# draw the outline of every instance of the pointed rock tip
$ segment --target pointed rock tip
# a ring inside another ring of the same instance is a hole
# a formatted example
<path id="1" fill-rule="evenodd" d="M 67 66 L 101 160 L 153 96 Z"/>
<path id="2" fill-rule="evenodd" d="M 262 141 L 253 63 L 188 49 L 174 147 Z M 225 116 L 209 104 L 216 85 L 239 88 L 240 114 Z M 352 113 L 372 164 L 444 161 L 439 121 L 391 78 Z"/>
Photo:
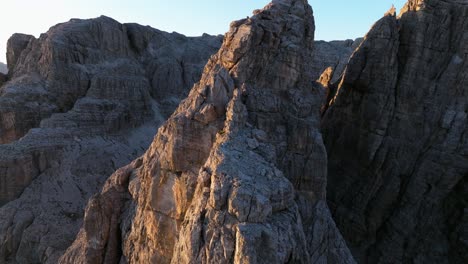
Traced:
<path id="1" fill-rule="evenodd" d="M 394 5 L 392 4 L 391 8 L 383 15 L 385 16 L 396 16 L 396 9 Z"/>

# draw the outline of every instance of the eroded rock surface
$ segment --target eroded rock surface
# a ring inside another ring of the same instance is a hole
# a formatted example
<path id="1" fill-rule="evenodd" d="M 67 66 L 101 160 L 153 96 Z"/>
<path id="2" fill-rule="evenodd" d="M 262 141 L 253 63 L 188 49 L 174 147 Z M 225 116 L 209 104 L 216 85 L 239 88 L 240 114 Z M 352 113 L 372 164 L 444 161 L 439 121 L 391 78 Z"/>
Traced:
<path id="1" fill-rule="evenodd" d="M 218 53 L 211 57 L 200 80 L 170 118 L 159 130 L 149 150 L 139 159 L 119 170 L 110 177 L 101 193 L 93 197 L 86 208 L 84 223 L 76 240 L 61 259 L 60 263 L 319 263 L 355 263 L 333 221 L 325 201 L 326 191 L 327 158 L 319 127 L 321 106 L 324 100 L 324 88 L 313 81 L 312 66 L 314 25 L 312 11 L 306 0 L 275 0 L 263 9 L 254 11 L 253 17 L 233 22 Z"/>
<path id="2" fill-rule="evenodd" d="M 363 39 L 359 38 L 355 40 L 335 41 L 325 42 L 327 41 L 315 41 L 315 49 L 311 66 L 312 66 L 312 73 L 314 79 L 318 79 L 323 72 L 330 66 L 333 71 L 330 80 L 332 83 L 336 82 L 340 79 L 343 72 L 346 66 L 351 55 L 357 48 L 361 43 Z"/>
<path id="3" fill-rule="evenodd" d="M 55 113 L 66 113 L 74 110 L 82 104 L 92 104 L 92 102 L 83 102 L 82 98 L 103 99 L 130 98 L 126 103 L 135 108 L 125 114 L 133 118 L 144 118 L 144 107 L 148 108 L 147 104 L 134 105 L 131 100 L 147 100 L 145 93 L 152 95 L 158 101 L 165 116 L 172 112 L 180 101 L 187 93 L 187 87 L 191 87 L 201 73 L 201 69 L 209 56 L 220 46 L 221 37 L 213 37 L 189 38 L 175 33 L 171 34 L 133 24 L 123 24 L 106 17 L 90 20 L 73 20 L 53 27 L 38 39 L 28 35 L 16 34 L 11 37 L 8 43 L 7 53 L 10 81 L 1 88 L 0 111 L 2 118 L 0 125 L 0 143 L 9 143 L 25 135 L 31 128 L 38 127 L 41 121 Z M 114 91 L 112 87 L 119 87 L 122 91 Z M 97 122 L 89 126 L 99 126 L 101 122 Z M 166 89 L 158 89 L 161 85 Z"/>
<path id="4" fill-rule="evenodd" d="M 468 259 L 467 213 L 468 139 L 468 22 L 468 3 L 464 1 L 410 0 L 397 18 L 395 12 L 388 12 L 386 16 L 376 23 L 350 61 L 338 88 L 338 92 L 326 114 L 323 123 L 323 130 L 329 158 L 328 200 L 336 222 L 360 263 L 466 263 Z"/>
<path id="5" fill-rule="evenodd" d="M 196 38 L 189 38 L 176 33 L 171 34 L 134 24 L 121 24 L 107 17 L 102 17 L 85 21 L 76 19 L 53 27 L 39 38 L 18 34 L 13 35 L 8 44 L 8 80 L 0 89 L 0 185 L 0 263 L 57 263 L 58 259 L 75 238 L 82 223 L 84 206 L 89 198 L 100 190 L 108 176 L 142 154 L 148 147 L 158 127 L 175 108 L 180 100 L 186 96 L 195 81 L 200 78 L 203 68 L 209 58 L 221 45 L 222 37 L 205 36 Z"/>

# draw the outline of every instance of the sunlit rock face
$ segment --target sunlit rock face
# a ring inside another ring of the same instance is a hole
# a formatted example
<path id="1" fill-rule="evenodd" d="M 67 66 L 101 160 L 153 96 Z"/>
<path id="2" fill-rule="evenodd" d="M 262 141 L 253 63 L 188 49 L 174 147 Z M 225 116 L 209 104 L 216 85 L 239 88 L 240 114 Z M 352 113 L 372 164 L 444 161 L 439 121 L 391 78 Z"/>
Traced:
<path id="1" fill-rule="evenodd" d="M 107 17 L 88 20 L 74 20 L 54 27 L 37 39 L 30 35 L 14 34 L 9 41 L 7 54 L 9 73 L 0 77 L 0 263 L 357 263 L 415 263 L 467 263 L 467 188 L 468 164 L 467 115 L 468 109 L 467 84 L 468 3 L 463 0 L 410 0 L 398 16 L 391 8 L 363 39 L 327 42 L 314 41 L 314 23 L 312 11 L 306 0 L 275 0 L 248 18 L 233 22 L 225 36 L 191 38 L 133 24 L 121 24 Z"/>
<path id="2" fill-rule="evenodd" d="M 73 20 L 53 27 L 39 38 L 20 34 L 13 35 L 8 42 L 8 79 L 0 89 L 0 263 L 57 263 L 58 259 L 75 238 L 82 223 L 84 206 L 89 198 L 100 190 L 108 176 L 145 152 L 150 144 L 158 127 L 188 93 L 194 82 L 200 78 L 203 68 L 210 56 L 216 52 L 221 44 L 222 37 L 205 36 L 196 38 L 189 38 L 175 33 L 171 34 L 134 24 L 121 24 L 107 17 L 88 20 Z"/>
<path id="3" fill-rule="evenodd" d="M 233 22 L 218 53 L 210 58 L 199 83 L 194 86 L 189 95 L 160 129 L 148 151 L 140 158 L 113 174 L 108 180 L 101 194 L 93 197 L 86 208 L 84 223 L 76 240 L 61 259 L 60 263 L 316 263 L 355 263 L 333 221 L 325 201 L 326 194 L 327 158 L 320 131 L 320 108 L 326 96 L 323 87 L 315 83 L 312 70 L 314 24 L 312 10 L 305 0 L 275 0 L 263 9 L 254 11 L 253 17 Z"/>
<path id="4" fill-rule="evenodd" d="M 374 25 L 359 48 L 351 58 L 334 98 L 323 120 L 323 131 L 328 153 L 328 200 L 337 224 L 360 263 L 464 263 L 468 262 L 467 247 L 467 219 L 468 133 L 467 129 L 468 93 L 468 3 L 464 1 L 420 1 L 409 1 L 397 18 L 391 11 Z"/>
<path id="5" fill-rule="evenodd" d="M 201 74 L 201 69 L 209 56 L 219 47 L 221 38 L 207 36 L 199 38 L 188 38 L 178 34 L 170 34 L 134 24 L 123 24 L 106 17 L 90 20 L 75 20 L 54 26 L 38 39 L 28 35 L 14 34 L 8 41 L 7 54 L 10 80 L 2 89 L 0 100 L 0 113 L 5 116 L 0 124 L 0 143 L 9 143 L 23 136 L 32 128 L 39 127 L 41 121 L 57 113 L 68 113 L 81 104 L 82 98 L 105 99 L 115 100 L 121 98 L 129 99 L 121 104 L 128 109 L 126 114 L 131 119 L 144 119 L 147 104 L 131 104 L 131 100 L 141 100 L 142 97 L 151 98 L 144 93 L 149 94 L 161 104 L 163 113 L 166 117 L 173 111 L 182 97 L 186 96 L 189 89 Z M 130 122 L 117 121 L 117 125 L 121 127 Z M 112 87 L 121 87 L 121 92 Z M 99 126 L 97 122 L 88 126 Z"/>

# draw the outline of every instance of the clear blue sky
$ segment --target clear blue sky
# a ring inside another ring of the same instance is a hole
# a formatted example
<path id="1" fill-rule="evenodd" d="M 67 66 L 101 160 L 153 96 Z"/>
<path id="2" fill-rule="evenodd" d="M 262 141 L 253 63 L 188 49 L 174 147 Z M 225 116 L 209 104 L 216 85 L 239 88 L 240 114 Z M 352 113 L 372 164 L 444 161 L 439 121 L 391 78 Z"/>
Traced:
<path id="1" fill-rule="evenodd" d="M 16 32 L 32 34 L 36 36 L 47 31 L 49 27 L 58 23 L 67 21 L 71 18 L 90 18 L 102 15 L 110 16 L 121 22 L 135 22 L 171 32 L 176 31 L 185 35 L 194 36 L 204 33 L 215 34 L 222 34 L 227 31 L 230 22 L 251 15 L 252 10 L 261 8 L 267 4 L 270 0 L 112 0 L 10 0 L 1 2 L 0 27 L 0 61 L 5 61 L 6 42 L 11 35 Z M 314 9 L 316 24 L 316 39 L 328 40 L 354 38 L 362 36 L 367 32 L 373 23 L 377 20 L 394 4 L 399 10 L 407 0 L 361 0 L 357 1 L 341 0 L 308 0 Z"/>

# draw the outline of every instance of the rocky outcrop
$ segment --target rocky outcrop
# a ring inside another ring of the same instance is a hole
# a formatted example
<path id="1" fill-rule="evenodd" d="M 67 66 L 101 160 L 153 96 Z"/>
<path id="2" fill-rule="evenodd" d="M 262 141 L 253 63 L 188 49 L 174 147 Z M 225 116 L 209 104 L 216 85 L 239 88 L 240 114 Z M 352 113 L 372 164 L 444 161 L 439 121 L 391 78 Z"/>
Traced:
<path id="1" fill-rule="evenodd" d="M 136 127 L 155 117 L 162 121 L 166 118 L 165 113 L 174 109 L 173 102 L 178 102 L 185 96 L 197 77 L 201 75 L 202 65 L 220 44 L 221 37 L 187 38 L 178 34 L 170 34 L 132 24 L 122 25 L 110 18 L 103 17 L 93 20 L 75 20 L 55 26 L 38 40 L 26 35 L 15 34 L 9 41 L 8 56 L 13 68 L 9 75 L 11 80 L 1 88 L 0 105 L 0 143 L 10 143 L 20 138 L 32 128 L 52 129 L 57 128 L 68 129 L 82 135 L 96 135 L 114 133 L 120 130 Z M 164 75 L 170 76 L 179 82 L 184 79 L 177 91 L 172 87 L 174 80 L 169 77 L 161 79 L 158 65 L 171 62 L 180 66 L 164 69 Z M 21 189 L 11 197 L 0 200 L 0 204 L 17 196 Z M 143 36 L 136 41 L 133 36 L 135 32 Z M 21 142 L 9 148 L 19 148 L 25 144 Z M 24 48 L 25 39 L 29 39 L 28 46 Z M 165 93 L 164 100 L 157 95 Z M 25 49 L 19 56 L 20 47 Z M 3 160 L 9 155 L 4 153 Z"/>
<path id="2" fill-rule="evenodd" d="M 100 190 L 108 176 L 143 153 L 149 145 L 158 127 L 175 108 L 178 102 L 186 96 L 194 82 L 200 78 L 204 65 L 209 58 L 221 45 L 222 37 L 208 36 L 189 38 L 176 33 L 171 34 L 134 24 L 121 24 L 107 17 L 88 20 L 73 20 L 53 27 L 38 39 L 26 35 L 14 34 L 8 44 L 8 80 L 0 89 L 0 144 L 0 192 L 0 263 L 55 263 L 74 239 L 82 223 L 84 206 L 89 198 Z"/>
<path id="3" fill-rule="evenodd" d="M 22 52 L 28 47 L 29 43 L 33 41 L 35 38 L 35 36 L 17 33 L 13 35 L 12 35 L 8 41 L 7 46 L 7 53 L 6 55 L 7 59 L 8 69 L 12 71 L 15 67 Z"/>
<path id="4" fill-rule="evenodd" d="M 219 52 L 210 59 L 200 80 L 170 118 L 159 130 L 149 150 L 140 158 L 113 174 L 107 181 L 101 193 L 93 197 L 86 208 L 84 223 L 76 240 L 61 259 L 60 263 L 298 263 L 355 263 L 333 221 L 325 201 L 327 163 L 326 152 L 319 129 L 320 109 L 324 99 L 323 87 L 315 83 L 312 74 L 313 38 L 314 28 L 312 10 L 305 0 L 275 0 L 263 9 L 254 11 L 254 16 L 232 23 Z"/>
<path id="5" fill-rule="evenodd" d="M 359 38 L 355 40 L 335 41 L 325 42 L 327 41 L 315 41 L 315 50 L 312 61 L 311 66 L 313 77 L 314 79 L 318 79 L 325 70 L 329 67 L 333 70 L 329 81 L 333 83 L 339 81 L 344 70 L 352 53 L 359 46 L 363 39 Z"/>
<path id="6" fill-rule="evenodd" d="M 218 52 L 212 55 L 221 45 L 221 37 L 188 38 L 133 24 L 121 24 L 107 17 L 90 20 L 74 20 L 54 27 L 39 38 L 17 34 L 10 39 L 8 50 L 8 76 L 0 76 L 0 263 L 355 263 L 347 243 L 360 263 L 467 263 L 467 184 L 468 167 L 467 32 L 468 3 L 460 0 L 410 0 L 398 16 L 392 7 L 363 40 L 336 42 L 313 42 L 314 27 L 312 11 L 306 0 L 275 0 L 249 18 L 233 22 Z M 158 126 L 169 117 L 151 142 Z"/>
<path id="7" fill-rule="evenodd" d="M 328 200 L 336 222 L 360 263 L 466 263 L 468 259 L 466 226 L 467 212 L 468 140 L 467 136 L 468 96 L 468 23 L 468 5 L 466 1 L 446 0 L 410 0 L 398 17 L 392 11 L 375 24 L 351 59 L 323 121 L 323 131 L 329 157 Z"/>
<path id="8" fill-rule="evenodd" d="M 40 122 L 55 113 L 66 113 L 80 103 L 80 99 L 86 96 L 101 99 L 111 95 L 125 97 L 110 90 L 101 91 L 100 87 L 124 86 L 135 91 L 128 95 L 138 98 L 143 89 L 161 103 L 164 115 L 174 110 L 181 98 L 187 94 L 187 87 L 191 87 L 201 73 L 201 69 L 207 57 L 219 47 L 221 38 L 207 36 L 199 38 L 188 38 L 178 34 L 171 34 L 133 24 L 121 24 L 107 17 L 101 17 L 93 20 L 75 20 L 53 27 L 38 39 L 28 35 L 16 34 L 9 39 L 7 52 L 10 80 L 2 89 L 0 109 L 3 119 L 0 123 L 0 143 L 9 143 L 25 135 L 31 128 L 38 127 Z M 126 113 L 134 118 L 144 118 L 141 110 Z M 146 107 L 140 104 L 132 107 Z M 158 89 L 161 85 L 168 89 Z"/>

